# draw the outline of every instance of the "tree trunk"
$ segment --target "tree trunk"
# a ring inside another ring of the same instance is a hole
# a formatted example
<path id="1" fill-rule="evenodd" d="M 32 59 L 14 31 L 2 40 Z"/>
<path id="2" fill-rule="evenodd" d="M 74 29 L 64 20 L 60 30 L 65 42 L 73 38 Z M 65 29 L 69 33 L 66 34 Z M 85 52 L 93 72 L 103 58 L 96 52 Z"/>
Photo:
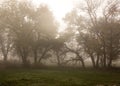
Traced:
<path id="1" fill-rule="evenodd" d="M 81 62 L 83 68 L 85 68 L 85 64 L 83 58 L 79 55 L 80 54 L 76 52 L 77 55 Z"/>
<path id="2" fill-rule="evenodd" d="M 103 48 L 103 67 L 106 68 L 107 67 L 107 63 L 106 50 L 106 45 L 105 41 L 103 41 L 104 45 L 103 46 L 104 50 Z"/>
<path id="3" fill-rule="evenodd" d="M 81 59 L 81 63 L 83 68 L 85 68 L 85 64 L 83 59 Z"/>
<path id="4" fill-rule="evenodd" d="M 99 63 L 100 57 L 98 53 L 97 55 L 96 66 L 96 68 L 99 68 Z"/>
<path id="5" fill-rule="evenodd" d="M 96 68 L 95 60 L 92 54 L 90 54 L 90 57 L 92 62 L 93 68 Z"/>
<path id="6" fill-rule="evenodd" d="M 23 67 L 24 66 L 28 66 L 28 61 L 27 60 L 28 54 L 25 52 L 23 52 L 21 56 L 22 58 Z"/>
<path id="7" fill-rule="evenodd" d="M 22 60 L 23 66 L 27 66 L 28 64 L 26 57 L 22 57 Z"/>
<path id="8" fill-rule="evenodd" d="M 46 54 L 48 50 L 48 48 L 46 48 L 43 52 L 41 56 L 42 57 L 40 57 L 38 62 L 40 63 L 42 59 L 43 59 Z"/>
<path id="9" fill-rule="evenodd" d="M 38 51 L 34 50 L 34 64 L 37 64 L 37 52 Z"/>
<path id="10" fill-rule="evenodd" d="M 106 61 L 107 61 L 106 52 L 104 50 L 104 54 L 103 63 L 103 67 L 105 68 L 107 64 Z"/>
<path id="11" fill-rule="evenodd" d="M 109 59 L 108 66 L 108 68 L 111 68 L 112 66 L 112 59 Z"/>
<path id="12" fill-rule="evenodd" d="M 7 62 L 7 57 L 8 59 L 7 54 L 4 54 L 4 60 L 3 58 L 4 62 Z"/>
<path id="13" fill-rule="evenodd" d="M 60 66 L 61 66 L 60 57 L 58 53 L 59 52 L 56 52 L 57 58 L 57 65 Z"/>

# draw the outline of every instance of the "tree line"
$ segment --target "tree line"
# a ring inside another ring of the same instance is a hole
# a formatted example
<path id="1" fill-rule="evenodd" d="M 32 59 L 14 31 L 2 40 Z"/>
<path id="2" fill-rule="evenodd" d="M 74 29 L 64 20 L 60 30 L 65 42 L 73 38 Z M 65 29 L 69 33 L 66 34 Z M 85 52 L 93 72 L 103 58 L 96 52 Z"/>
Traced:
<path id="1" fill-rule="evenodd" d="M 59 26 L 48 6 L 44 5 L 40 5 L 39 7 L 36 7 L 31 3 L 27 1 L 9 0 L 5 0 L 0 6 L 0 49 L 1 55 L 3 58 L 3 62 L 7 63 L 8 59 L 8 55 L 10 58 L 14 58 L 15 55 L 16 57 L 20 59 L 22 64 L 26 67 L 29 63 L 30 60 L 33 65 L 40 64 L 41 64 L 43 59 L 48 60 L 53 63 L 55 62 L 59 66 L 63 66 L 68 65 L 72 63 L 76 64 L 80 63 L 83 68 L 87 67 L 86 66 L 86 60 L 89 59 L 92 64 L 93 67 L 96 68 L 102 67 L 106 68 L 108 67 L 112 67 L 112 62 L 115 61 L 119 60 L 120 56 L 120 1 L 118 0 L 104 0 L 106 1 L 100 0 L 97 1 L 93 0 L 85 0 L 84 6 L 80 6 L 76 7 L 64 17 L 64 21 L 67 25 L 66 29 L 64 32 L 60 33 L 58 31 Z M 50 59 L 53 58 L 52 60 Z"/>

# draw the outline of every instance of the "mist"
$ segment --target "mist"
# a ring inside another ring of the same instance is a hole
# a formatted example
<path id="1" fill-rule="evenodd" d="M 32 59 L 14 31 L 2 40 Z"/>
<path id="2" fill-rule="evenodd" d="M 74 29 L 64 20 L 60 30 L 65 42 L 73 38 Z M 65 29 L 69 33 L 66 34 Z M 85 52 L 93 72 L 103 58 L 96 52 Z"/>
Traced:
<path id="1" fill-rule="evenodd" d="M 50 6 L 47 4 L 40 4 L 35 7 L 35 3 L 30 0 L 23 1 L 17 0 L 7 0 L 1 1 L 0 8 L 0 66 L 0 86 L 24 86 L 28 85 L 29 86 L 120 86 L 120 79 L 119 75 L 120 71 L 120 0 L 97 0 L 99 1 L 91 0 L 85 0 L 75 4 L 75 6 L 69 4 L 70 7 L 64 10 L 63 9 L 61 4 L 61 10 L 59 6 L 54 5 L 53 8 L 59 8 L 60 11 L 55 14 L 55 10 L 51 10 Z M 61 3 L 65 3 L 65 4 L 73 2 L 66 1 L 61 1 Z"/>

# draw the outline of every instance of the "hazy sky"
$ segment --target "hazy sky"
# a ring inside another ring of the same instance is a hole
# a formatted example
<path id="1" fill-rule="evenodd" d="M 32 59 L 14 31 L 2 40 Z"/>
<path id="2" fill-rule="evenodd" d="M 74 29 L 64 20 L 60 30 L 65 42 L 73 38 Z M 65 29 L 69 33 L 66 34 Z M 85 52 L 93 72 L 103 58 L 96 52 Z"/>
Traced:
<path id="1" fill-rule="evenodd" d="M 54 14 L 56 21 L 57 19 L 60 24 L 60 31 L 64 30 L 65 26 L 65 25 L 62 20 L 62 19 L 66 14 L 66 13 L 70 12 L 73 8 L 75 5 L 76 7 L 76 3 L 77 4 L 81 1 L 83 0 L 29 0 L 32 1 L 33 4 L 34 2 L 35 6 L 39 6 L 37 5 L 44 3 L 42 4 L 47 4 L 50 9 L 52 10 L 53 14 L 53 16 Z M 5 0 L 0 0 L 0 2 L 4 1 Z"/>
<path id="2" fill-rule="evenodd" d="M 61 25 L 60 30 L 63 30 L 65 26 L 64 25 L 62 19 L 65 15 L 67 13 L 71 11 L 76 4 L 80 1 L 82 0 L 32 0 L 32 1 L 35 5 L 39 5 L 40 3 L 44 3 L 48 5 L 53 12 L 54 15 L 57 20 L 59 21 Z"/>

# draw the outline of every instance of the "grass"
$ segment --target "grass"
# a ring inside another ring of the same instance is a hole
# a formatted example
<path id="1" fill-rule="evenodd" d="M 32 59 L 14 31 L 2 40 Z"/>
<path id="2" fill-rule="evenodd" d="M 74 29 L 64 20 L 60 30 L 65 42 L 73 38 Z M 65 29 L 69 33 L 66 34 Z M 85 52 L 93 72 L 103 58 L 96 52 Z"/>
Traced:
<path id="1" fill-rule="evenodd" d="M 70 69 L 68 70 L 48 69 L 9 69 L 5 70 L 0 70 L 0 86 L 120 86 L 120 72 L 111 71 L 107 71 L 85 70 L 74 70 Z"/>

